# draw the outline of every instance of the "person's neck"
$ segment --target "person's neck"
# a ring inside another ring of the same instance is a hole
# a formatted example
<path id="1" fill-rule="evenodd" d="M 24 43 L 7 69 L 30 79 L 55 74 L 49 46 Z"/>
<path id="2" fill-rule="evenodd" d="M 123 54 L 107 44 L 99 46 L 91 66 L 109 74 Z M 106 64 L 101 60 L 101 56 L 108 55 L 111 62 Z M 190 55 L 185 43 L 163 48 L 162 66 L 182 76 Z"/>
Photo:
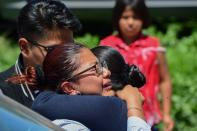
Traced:
<path id="1" fill-rule="evenodd" d="M 22 59 L 23 61 L 23 67 L 26 68 L 28 66 L 26 65 L 30 65 L 29 64 L 28 60 L 23 57 Z"/>
<path id="2" fill-rule="evenodd" d="M 17 63 L 16 63 L 20 70 L 23 72 L 25 68 L 24 59 L 21 53 L 18 58 Z"/>
<path id="3" fill-rule="evenodd" d="M 33 66 L 36 67 L 34 66 L 36 65 L 32 64 L 32 60 L 28 59 L 24 57 L 22 57 L 22 63 L 23 61 L 22 65 L 23 63 L 23 68 L 26 69 L 28 65 L 29 66 Z"/>
<path id="4" fill-rule="evenodd" d="M 132 43 L 138 39 L 141 35 L 141 33 L 138 34 L 132 37 L 122 36 L 121 36 L 124 42 L 128 45 L 132 44 Z"/>

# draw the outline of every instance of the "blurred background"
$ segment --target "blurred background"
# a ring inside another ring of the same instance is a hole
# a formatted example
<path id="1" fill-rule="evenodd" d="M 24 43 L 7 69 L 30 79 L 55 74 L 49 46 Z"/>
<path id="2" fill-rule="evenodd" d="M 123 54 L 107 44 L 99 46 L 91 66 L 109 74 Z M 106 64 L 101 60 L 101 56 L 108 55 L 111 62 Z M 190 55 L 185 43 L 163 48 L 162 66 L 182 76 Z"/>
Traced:
<path id="1" fill-rule="evenodd" d="M 167 48 L 167 58 L 172 79 L 173 85 L 172 110 L 172 115 L 175 121 L 175 131 L 197 131 L 197 68 L 197 13 L 197 0 L 146 0 L 146 4 L 148 5 L 152 18 L 152 25 L 148 29 L 144 30 L 145 33 L 156 36 L 160 38 L 161 44 Z M 112 25 L 111 14 L 115 1 L 113 0 L 62 0 L 73 12 L 77 16 L 78 16 L 83 25 L 83 30 L 75 36 L 76 41 L 82 42 L 90 48 L 97 46 L 100 39 L 112 33 Z M 16 21 L 19 10 L 26 4 L 26 0 L 0 0 L 0 72 L 8 68 L 10 65 L 14 64 L 19 52 L 17 45 Z M 162 124 L 158 125 L 161 129 Z"/>

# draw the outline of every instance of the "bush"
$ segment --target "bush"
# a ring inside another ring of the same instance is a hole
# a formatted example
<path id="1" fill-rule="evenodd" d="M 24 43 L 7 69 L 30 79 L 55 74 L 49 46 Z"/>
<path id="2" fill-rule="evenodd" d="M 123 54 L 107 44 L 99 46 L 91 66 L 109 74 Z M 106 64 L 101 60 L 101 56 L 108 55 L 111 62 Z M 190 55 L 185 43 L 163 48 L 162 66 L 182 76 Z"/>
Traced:
<path id="1" fill-rule="evenodd" d="M 16 60 L 18 56 L 19 52 L 19 51 L 18 47 L 14 46 L 16 45 L 12 43 L 15 43 L 7 38 L 6 37 L 5 35 L 1 35 L 0 38 L 0 72 L 8 68 L 15 63 Z"/>
<path id="2" fill-rule="evenodd" d="M 99 37 L 98 36 L 94 36 L 88 33 L 83 36 L 77 37 L 76 37 L 75 41 L 79 42 L 85 45 L 86 47 L 91 48 L 96 47 L 98 45 L 99 41 Z"/>

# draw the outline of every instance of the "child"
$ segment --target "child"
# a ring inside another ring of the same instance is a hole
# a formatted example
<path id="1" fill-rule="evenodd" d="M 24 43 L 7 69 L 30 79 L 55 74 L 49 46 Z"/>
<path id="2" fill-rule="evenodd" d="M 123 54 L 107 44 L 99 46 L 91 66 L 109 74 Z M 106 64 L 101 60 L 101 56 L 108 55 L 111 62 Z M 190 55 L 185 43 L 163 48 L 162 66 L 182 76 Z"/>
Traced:
<path id="1" fill-rule="evenodd" d="M 144 106 L 146 121 L 152 126 L 160 122 L 162 118 L 164 125 L 164 130 L 168 131 L 173 129 L 174 123 L 170 116 L 171 100 L 171 83 L 166 60 L 165 55 L 165 49 L 162 47 L 160 47 L 160 44 L 157 38 L 151 36 L 147 36 L 142 33 L 142 29 L 147 27 L 150 22 L 148 13 L 148 9 L 145 4 L 144 0 L 117 0 L 113 12 L 113 23 L 114 29 L 119 33 L 116 35 L 111 35 L 101 40 L 100 45 L 110 46 L 118 50 L 123 56 L 126 61 L 129 65 L 133 64 L 137 65 L 140 69 L 145 75 L 147 80 L 145 85 L 140 89 L 145 98 Z M 159 107 L 159 102 L 157 96 L 160 88 L 162 96 L 162 116 Z"/>

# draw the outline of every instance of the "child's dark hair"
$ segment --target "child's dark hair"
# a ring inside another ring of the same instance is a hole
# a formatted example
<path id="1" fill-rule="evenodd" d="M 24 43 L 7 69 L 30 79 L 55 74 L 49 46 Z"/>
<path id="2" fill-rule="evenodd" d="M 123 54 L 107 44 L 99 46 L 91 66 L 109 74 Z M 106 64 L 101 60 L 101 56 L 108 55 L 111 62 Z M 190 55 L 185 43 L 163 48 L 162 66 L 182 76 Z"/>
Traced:
<path id="1" fill-rule="evenodd" d="M 137 66 L 133 65 L 129 66 L 130 65 L 126 64 L 124 59 L 120 53 L 116 50 L 111 47 L 105 46 L 100 46 L 92 49 L 92 51 L 97 58 L 102 62 L 103 61 L 105 61 L 107 65 L 109 70 L 110 70 L 111 74 L 110 78 L 112 82 L 112 88 L 113 90 L 117 90 L 122 89 L 125 85 L 130 84 L 135 87 L 141 88 L 145 83 L 146 81 L 145 77 L 142 72 L 141 73 Z"/>
<path id="2" fill-rule="evenodd" d="M 147 6 L 146 5 L 144 0 L 116 0 L 116 3 L 113 9 L 113 26 L 114 30 L 118 30 L 119 32 L 119 21 L 121 17 L 123 12 L 128 5 L 134 12 L 143 22 L 143 28 L 145 28 L 149 26 L 150 22 L 150 18 Z"/>

